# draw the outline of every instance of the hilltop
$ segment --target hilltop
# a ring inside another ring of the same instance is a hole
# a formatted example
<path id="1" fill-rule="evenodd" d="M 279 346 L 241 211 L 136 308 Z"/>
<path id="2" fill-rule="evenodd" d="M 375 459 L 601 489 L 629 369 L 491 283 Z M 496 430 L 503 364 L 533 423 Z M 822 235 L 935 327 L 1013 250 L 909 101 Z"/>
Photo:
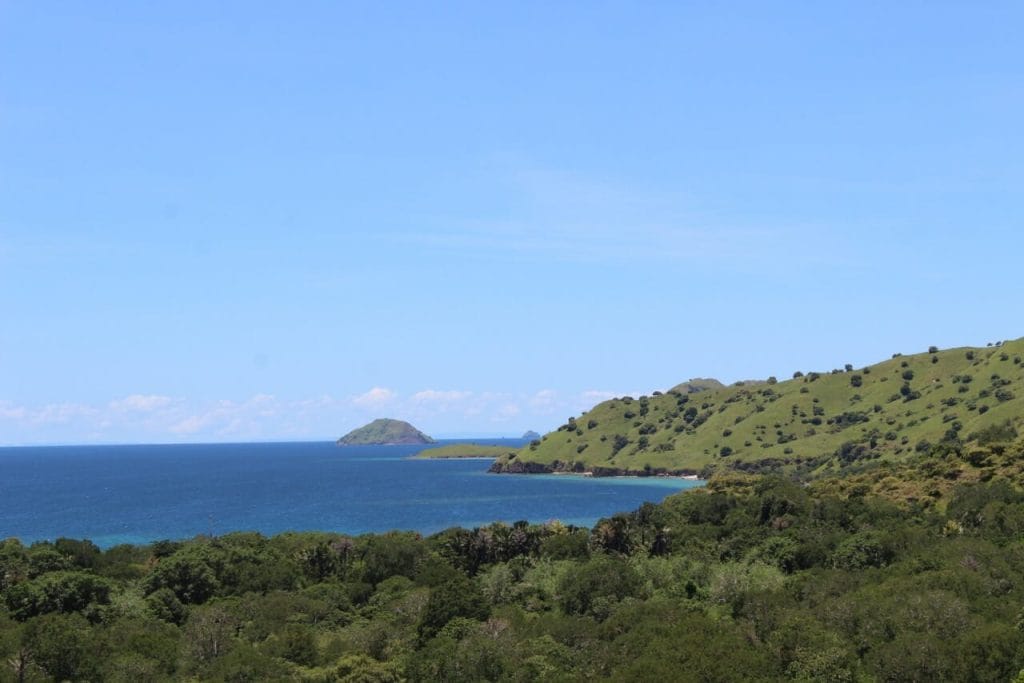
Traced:
<path id="1" fill-rule="evenodd" d="M 394 445 L 417 444 L 432 444 L 436 441 L 407 422 L 393 419 L 381 418 L 350 432 L 336 441 L 338 446 L 365 445 Z"/>
<path id="2" fill-rule="evenodd" d="M 1024 419 L 1024 339 L 983 347 L 940 350 L 934 347 L 913 355 L 896 354 L 890 359 L 858 370 L 851 365 L 825 372 L 798 372 L 784 382 L 774 378 L 725 386 L 713 380 L 692 380 L 651 396 L 613 398 L 598 405 L 517 452 L 496 461 L 494 471 L 513 472 L 565 471 L 604 474 L 700 473 L 706 476 L 717 470 L 763 471 L 784 470 L 823 476 L 872 461 L 900 462 L 945 449 L 969 458 L 973 448 L 994 441 L 1013 441 Z"/>

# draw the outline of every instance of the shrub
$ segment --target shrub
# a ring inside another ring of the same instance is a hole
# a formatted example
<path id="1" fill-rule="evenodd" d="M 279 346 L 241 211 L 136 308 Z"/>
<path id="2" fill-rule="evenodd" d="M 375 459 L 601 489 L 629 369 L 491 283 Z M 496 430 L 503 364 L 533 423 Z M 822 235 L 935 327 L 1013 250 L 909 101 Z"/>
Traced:
<path id="1" fill-rule="evenodd" d="M 1013 441 L 1019 434 L 1009 419 L 1001 423 L 991 425 L 976 432 L 967 437 L 971 440 L 977 441 L 979 445 L 987 445 L 992 443 L 1007 442 Z"/>
<path id="2" fill-rule="evenodd" d="M 934 346 L 929 346 L 928 351 L 928 353 L 934 354 L 938 352 L 938 347 L 933 345 Z"/>

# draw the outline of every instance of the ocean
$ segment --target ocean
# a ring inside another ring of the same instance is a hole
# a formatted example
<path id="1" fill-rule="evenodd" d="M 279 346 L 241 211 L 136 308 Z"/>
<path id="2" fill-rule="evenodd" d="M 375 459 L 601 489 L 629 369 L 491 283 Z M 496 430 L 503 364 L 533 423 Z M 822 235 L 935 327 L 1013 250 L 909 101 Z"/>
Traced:
<path id="1" fill-rule="evenodd" d="M 487 459 L 409 460 L 422 446 L 337 447 L 331 442 L 293 443 L 83 446 L 0 448 L 0 538 L 17 537 L 26 543 L 60 537 L 87 538 L 103 547 L 253 530 L 269 535 L 287 531 L 323 530 L 354 534 L 402 529 L 429 534 L 454 526 L 473 527 L 500 521 L 526 520 L 536 523 L 557 519 L 567 524 L 591 526 L 600 518 L 635 509 L 645 501 L 658 502 L 674 492 L 703 483 L 675 478 L 595 478 L 561 475 L 499 475 L 487 473 Z M 472 441 L 517 447 L 526 443 L 519 440 Z"/>

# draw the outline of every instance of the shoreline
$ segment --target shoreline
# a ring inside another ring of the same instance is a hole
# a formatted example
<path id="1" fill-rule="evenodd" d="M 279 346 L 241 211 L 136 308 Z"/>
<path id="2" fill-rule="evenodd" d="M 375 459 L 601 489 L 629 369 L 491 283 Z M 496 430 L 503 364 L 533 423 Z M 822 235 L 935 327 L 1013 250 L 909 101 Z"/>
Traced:
<path id="1" fill-rule="evenodd" d="M 610 477 L 653 478 L 677 478 L 690 481 L 701 481 L 699 474 L 696 470 L 686 468 L 671 470 L 667 468 L 647 468 L 639 470 L 613 467 L 592 467 L 588 468 L 577 462 L 566 462 L 556 461 L 550 464 L 518 461 L 500 461 L 496 458 L 488 472 L 499 474 L 545 474 L 572 475 L 599 478 Z"/>

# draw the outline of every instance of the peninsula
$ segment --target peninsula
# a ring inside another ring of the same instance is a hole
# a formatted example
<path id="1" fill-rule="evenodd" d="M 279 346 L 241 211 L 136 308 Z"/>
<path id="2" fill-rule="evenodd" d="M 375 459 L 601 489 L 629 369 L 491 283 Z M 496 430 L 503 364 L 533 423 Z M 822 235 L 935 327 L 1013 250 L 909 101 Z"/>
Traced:
<path id="1" fill-rule="evenodd" d="M 434 439 L 417 429 L 407 422 L 395 419 L 379 418 L 366 425 L 351 431 L 336 441 L 337 445 L 342 446 L 371 445 L 405 445 L 428 444 L 436 443 Z"/>

